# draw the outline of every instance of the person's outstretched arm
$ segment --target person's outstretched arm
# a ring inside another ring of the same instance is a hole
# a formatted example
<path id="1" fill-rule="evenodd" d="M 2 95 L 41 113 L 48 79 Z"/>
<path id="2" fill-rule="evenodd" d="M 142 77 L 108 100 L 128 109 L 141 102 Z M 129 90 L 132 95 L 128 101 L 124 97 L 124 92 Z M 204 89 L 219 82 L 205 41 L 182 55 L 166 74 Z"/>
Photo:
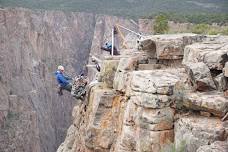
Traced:
<path id="1" fill-rule="evenodd" d="M 72 80 L 72 78 L 66 75 L 63 75 L 66 80 Z"/>

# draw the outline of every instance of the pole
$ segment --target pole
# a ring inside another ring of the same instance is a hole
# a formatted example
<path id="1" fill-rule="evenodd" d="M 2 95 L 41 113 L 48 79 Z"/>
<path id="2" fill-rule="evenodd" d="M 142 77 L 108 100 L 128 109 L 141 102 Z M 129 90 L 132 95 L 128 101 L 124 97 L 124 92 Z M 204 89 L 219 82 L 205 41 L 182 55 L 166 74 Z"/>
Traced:
<path id="1" fill-rule="evenodd" d="M 112 30 L 112 49 L 111 52 L 112 50 L 111 54 L 113 57 L 114 53 L 114 27 Z"/>

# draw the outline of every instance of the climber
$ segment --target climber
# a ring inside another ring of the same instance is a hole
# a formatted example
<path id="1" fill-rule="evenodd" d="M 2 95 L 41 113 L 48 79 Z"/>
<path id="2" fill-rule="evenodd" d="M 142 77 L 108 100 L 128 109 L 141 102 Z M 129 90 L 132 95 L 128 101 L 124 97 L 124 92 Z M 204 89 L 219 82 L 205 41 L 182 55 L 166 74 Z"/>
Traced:
<path id="1" fill-rule="evenodd" d="M 101 47 L 101 49 L 106 51 L 110 53 L 111 56 L 112 52 L 112 43 L 108 42 L 107 43 L 106 41 L 105 46 Z M 114 45 L 114 50 L 113 55 L 120 55 L 115 46 Z"/>
<path id="2" fill-rule="evenodd" d="M 66 90 L 70 92 L 71 92 L 72 86 L 72 84 L 68 81 L 73 79 L 63 74 L 64 72 L 64 67 L 60 65 L 59 64 L 58 69 L 55 73 L 56 79 L 59 85 L 58 95 L 59 93 L 59 95 L 63 95 L 62 90 Z"/>

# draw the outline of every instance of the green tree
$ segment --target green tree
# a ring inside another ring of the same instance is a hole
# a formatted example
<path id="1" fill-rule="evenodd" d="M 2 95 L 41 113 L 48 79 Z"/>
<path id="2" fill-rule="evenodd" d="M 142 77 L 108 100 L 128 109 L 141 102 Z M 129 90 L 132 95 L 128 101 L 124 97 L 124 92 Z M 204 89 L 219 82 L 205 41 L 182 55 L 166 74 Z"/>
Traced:
<path id="1" fill-rule="evenodd" d="M 153 26 L 155 34 L 163 34 L 168 32 L 169 28 L 168 23 L 168 19 L 166 15 L 161 14 L 157 16 L 156 15 L 155 21 L 154 28 Z"/>

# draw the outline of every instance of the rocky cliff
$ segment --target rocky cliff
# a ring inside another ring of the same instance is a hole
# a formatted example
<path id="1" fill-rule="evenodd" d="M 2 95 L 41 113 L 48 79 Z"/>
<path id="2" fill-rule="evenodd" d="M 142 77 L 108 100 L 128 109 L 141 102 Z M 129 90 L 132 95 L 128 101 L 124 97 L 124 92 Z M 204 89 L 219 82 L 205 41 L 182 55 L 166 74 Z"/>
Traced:
<path id="1" fill-rule="evenodd" d="M 66 131 L 71 122 L 71 113 L 76 101 L 71 97 L 69 93 L 65 92 L 63 96 L 59 97 L 56 92 L 57 85 L 54 78 L 54 74 L 57 65 L 61 64 L 65 66 L 66 72 L 72 76 L 80 73 L 89 60 L 89 54 L 100 56 L 103 52 L 99 51 L 99 47 L 107 40 L 109 40 L 111 27 L 117 23 L 134 28 L 136 26 L 129 21 L 120 18 L 101 15 L 97 15 L 85 13 L 55 11 L 33 10 L 18 8 L 16 9 L 6 8 L 0 10 L 0 151 L 9 152 L 17 151 L 18 152 L 54 152 L 64 139 Z"/>
<path id="2" fill-rule="evenodd" d="M 160 35 L 144 37 L 138 41 L 138 47 L 122 51 L 120 56 L 109 57 L 109 56 L 103 58 L 102 67 L 97 83 L 89 88 L 89 92 L 86 100 L 80 105 L 75 106 L 72 114 L 74 119 L 72 124 L 68 130 L 66 140 L 58 147 L 58 152 L 121 152 L 158 152 L 162 151 L 166 152 L 173 151 L 200 152 L 228 152 L 228 122 L 226 117 L 228 110 L 227 84 L 228 80 L 227 76 L 228 52 L 228 37 L 220 36 L 203 36 L 192 34 L 180 34 L 178 35 Z"/>

